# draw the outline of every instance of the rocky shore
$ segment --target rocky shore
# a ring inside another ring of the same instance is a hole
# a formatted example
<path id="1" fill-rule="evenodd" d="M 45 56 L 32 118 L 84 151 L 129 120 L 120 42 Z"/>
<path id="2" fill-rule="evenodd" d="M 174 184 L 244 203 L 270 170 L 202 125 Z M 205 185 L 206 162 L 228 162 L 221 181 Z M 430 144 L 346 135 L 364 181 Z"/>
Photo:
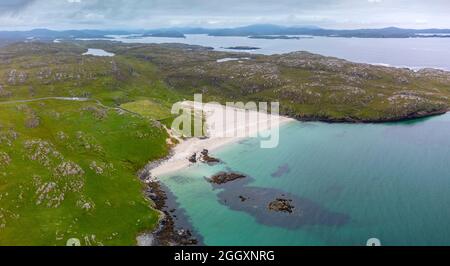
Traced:
<path id="1" fill-rule="evenodd" d="M 150 170 L 158 165 L 168 159 L 167 158 L 151 163 L 144 168 L 139 174 L 139 178 L 146 184 L 145 192 L 145 196 L 154 203 L 154 208 L 160 211 L 161 215 L 158 228 L 155 231 L 142 234 L 137 238 L 139 246 L 191 246 L 201 244 L 199 237 L 195 235 L 187 221 L 181 212 L 177 208 L 174 198 L 170 191 L 161 184 L 159 180 L 151 176 Z"/>
<path id="2" fill-rule="evenodd" d="M 305 115 L 305 116 L 289 114 L 290 113 L 284 114 L 288 117 L 291 117 L 296 120 L 302 122 L 313 122 L 336 123 L 352 123 L 356 124 L 358 123 L 365 124 L 374 123 L 372 124 L 386 123 L 408 121 L 423 118 L 437 116 L 445 114 L 450 111 L 447 107 L 443 109 L 441 109 L 430 111 L 413 112 L 411 113 L 396 117 L 385 117 L 369 119 L 354 118 L 352 117 L 336 118 L 324 116 L 310 115 Z"/>

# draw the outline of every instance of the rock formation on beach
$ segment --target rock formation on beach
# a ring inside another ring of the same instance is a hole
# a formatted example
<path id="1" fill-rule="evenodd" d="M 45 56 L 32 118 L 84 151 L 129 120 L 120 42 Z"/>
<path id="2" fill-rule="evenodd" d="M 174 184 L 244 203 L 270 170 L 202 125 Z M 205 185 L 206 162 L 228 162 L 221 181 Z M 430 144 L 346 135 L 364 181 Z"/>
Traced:
<path id="1" fill-rule="evenodd" d="M 209 165 L 220 163 L 221 161 L 219 159 L 212 157 L 209 155 L 209 151 L 206 149 L 204 149 L 201 153 L 200 157 L 200 161 L 204 163 L 211 164 Z"/>
<path id="2" fill-rule="evenodd" d="M 190 155 L 192 156 L 188 158 L 188 161 L 191 163 L 197 163 L 197 153 L 192 154 L 194 155 Z"/>

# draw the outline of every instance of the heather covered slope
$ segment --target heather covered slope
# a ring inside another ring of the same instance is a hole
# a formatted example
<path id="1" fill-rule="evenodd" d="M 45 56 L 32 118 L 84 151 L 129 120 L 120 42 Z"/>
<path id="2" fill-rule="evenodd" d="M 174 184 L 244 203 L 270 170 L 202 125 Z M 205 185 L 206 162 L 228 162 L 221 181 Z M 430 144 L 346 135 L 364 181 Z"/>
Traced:
<path id="1" fill-rule="evenodd" d="M 154 64 L 160 69 L 167 84 L 179 92 L 190 94 L 197 92 L 219 101 L 231 100 L 236 101 L 254 100 L 259 101 L 280 101 L 283 114 L 306 120 L 342 121 L 355 122 L 376 122 L 400 120 L 444 112 L 448 109 L 450 90 L 450 73 L 437 70 L 423 70 L 416 72 L 411 70 L 352 63 L 344 60 L 301 52 L 279 55 L 268 56 L 215 52 L 205 48 L 184 46 L 181 50 L 179 45 L 167 46 L 153 45 L 131 48 L 124 51 L 116 50 Z M 242 59 L 238 61 L 216 62 L 219 59 L 232 57 Z"/>
<path id="2" fill-rule="evenodd" d="M 149 100 L 167 110 L 178 99 L 191 98 L 193 93 L 203 93 L 208 98 L 224 102 L 228 100 L 239 101 L 255 100 L 262 101 L 281 101 L 282 113 L 301 119 L 337 121 L 390 121 L 423 116 L 446 111 L 449 103 L 450 87 L 450 73 L 437 70 L 423 70 L 416 72 L 411 70 L 352 63 L 344 60 L 301 52 L 269 56 L 219 52 L 203 47 L 174 44 L 153 45 L 123 44 L 111 42 L 80 42 L 73 44 L 20 44 L 1 49 L 0 54 L 1 65 L 0 69 L 1 83 L 0 101 L 33 97 L 58 96 L 71 96 L 95 98 L 110 106 L 141 100 Z M 102 48 L 117 55 L 112 57 L 80 56 L 89 47 Z M 238 61 L 217 62 L 218 58 L 246 58 Z"/>
<path id="3" fill-rule="evenodd" d="M 129 99 L 150 98 L 156 103 L 152 110 L 161 113 L 168 112 L 167 101 L 173 102 L 175 93 L 166 96 L 167 90 L 156 77 L 154 68 L 150 65 L 141 65 L 130 60 L 83 56 L 84 49 L 73 45 L 19 44 L 1 50 L 0 127 L 0 245 L 64 245 L 68 239 L 74 237 L 80 239 L 83 245 L 134 245 L 138 233 L 154 229 L 158 224 L 159 214 L 152 207 L 153 203 L 144 198 L 144 186 L 136 175 L 148 162 L 167 156 L 169 148 L 166 143 L 167 133 L 155 120 L 114 107 Z M 139 70 L 147 74 L 144 78 L 135 72 Z M 85 100 L 70 97 L 90 98 Z"/>

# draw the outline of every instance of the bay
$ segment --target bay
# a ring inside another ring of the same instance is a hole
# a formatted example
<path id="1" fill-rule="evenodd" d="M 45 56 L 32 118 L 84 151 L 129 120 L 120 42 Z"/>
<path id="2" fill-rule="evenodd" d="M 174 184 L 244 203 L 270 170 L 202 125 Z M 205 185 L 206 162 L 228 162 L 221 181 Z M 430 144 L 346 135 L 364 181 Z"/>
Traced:
<path id="1" fill-rule="evenodd" d="M 195 231 L 199 233 L 207 245 L 365 245 L 368 239 L 377 238 L 385 245 L 448 245 L 450 237 L 450 213 L 448 209 L 450 205 L 450 114 L 441 116 L 404 122 L 381 124 L 331 124 L 316 122 L 293 122 L 281 128 L 280 145 L 274 149 L 260 149 L 259 139 L 249 139 L 223 148 L 213 154 L 225 163 L 215 166 L 197 165 L 160 178 L 175 196 L 180 208 L 184 210 Z M 245 173 L 248 177 L 244 180 L 232 182 L 222 187 L 213 187 L 205 178 L 222 171 Z M 268 210 L 268 204 L 277 197 L 293 199 L 294 213 L 275 213 Z M 241 196 L 248 200 L 242 201 Z"/>

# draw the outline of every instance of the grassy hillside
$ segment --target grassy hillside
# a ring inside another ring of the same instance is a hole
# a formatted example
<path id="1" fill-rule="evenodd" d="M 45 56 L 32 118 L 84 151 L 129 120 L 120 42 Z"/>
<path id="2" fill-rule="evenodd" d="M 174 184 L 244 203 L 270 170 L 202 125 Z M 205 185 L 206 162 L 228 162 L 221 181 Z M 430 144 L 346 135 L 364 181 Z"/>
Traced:
<path id="1" fill-rule="evenodd" d="M 130 245 L 135 243 L 135 237 L 138 232 L 154 228 L 158 218 L 157 212 L 150 208 L 151 203 L 145 200 L 142 194 L 142 186 L 135 173 L 144 166 L 147 162 L 167 155 L 165 140 L 167 136 L 165 131 L 154 126 L 150 122 L 130 114 L 102 108 L 91 102 L 74 102 L 50 100 L 23 104 L 0 105 L 0 202 L 0 245 L 64 245 L 68 238 L 75 237 L 81 239 L 83 245 Z"/>

